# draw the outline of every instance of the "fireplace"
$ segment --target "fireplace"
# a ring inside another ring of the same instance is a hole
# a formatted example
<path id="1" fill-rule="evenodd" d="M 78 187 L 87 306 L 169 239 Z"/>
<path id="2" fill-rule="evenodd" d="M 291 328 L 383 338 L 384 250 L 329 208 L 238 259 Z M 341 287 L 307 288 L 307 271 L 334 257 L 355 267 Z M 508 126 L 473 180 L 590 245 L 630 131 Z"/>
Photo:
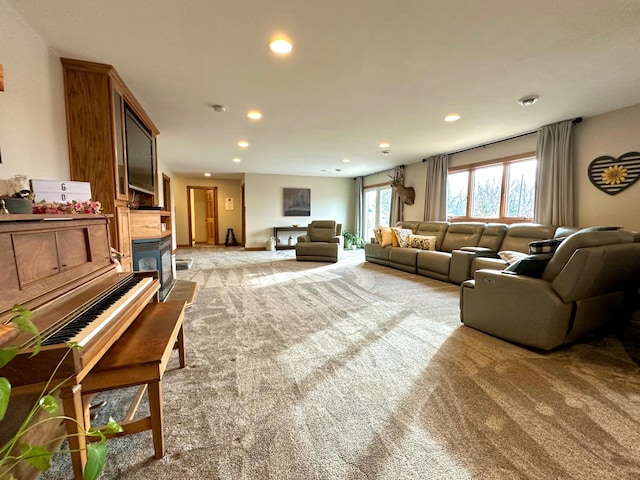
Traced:
<path id="1" fill-rule="evenodd" d="M 157 270 L 159 279 L 161 286 L 159 293 L 160 300 L 162 302 L 173 286 L 173 279 L 171 249 L 171 237 L 167 237 L 160 239 L 132 240 L 132 253 L 133 267 L 134 271 L 142 271 Z"/>

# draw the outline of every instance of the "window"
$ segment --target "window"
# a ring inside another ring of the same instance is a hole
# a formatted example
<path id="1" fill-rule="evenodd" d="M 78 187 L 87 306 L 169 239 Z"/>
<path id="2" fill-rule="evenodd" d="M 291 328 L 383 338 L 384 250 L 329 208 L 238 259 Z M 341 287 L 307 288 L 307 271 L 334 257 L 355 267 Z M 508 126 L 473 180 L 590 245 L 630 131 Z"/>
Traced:
<path id="1" fill-rule="evenodd" d="M 389 226 L 390 218 L 391 197 L 392 189 L 388 185 L 370 188 L 365 188 L 364 195 L 365 220 L 366 232 L 365 240 L 371 239 L 374 235 L 373 230 L 376 226 L 381 225 Z"/>
<path id="2" fill-rule="evenodd" d="M 537 161 L 533 154 L 528 154 L 524 156 L 512 157 L 482 164 L 477 164 L 449 170 L 447 182 L 447 218 L 459 220 L 499 220 L 507 223 L 519 220 L 532 220 L 534 211 L 536 168 Z"/>

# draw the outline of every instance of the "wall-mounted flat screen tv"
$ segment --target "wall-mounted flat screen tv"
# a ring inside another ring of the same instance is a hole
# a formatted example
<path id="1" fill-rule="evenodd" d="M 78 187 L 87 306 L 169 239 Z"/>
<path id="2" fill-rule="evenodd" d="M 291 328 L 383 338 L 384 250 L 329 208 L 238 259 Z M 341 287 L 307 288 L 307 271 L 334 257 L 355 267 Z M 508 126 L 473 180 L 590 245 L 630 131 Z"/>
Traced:
<path id="1" fill-rule="evenodd" d="M 155 178 L 154 149 L 153 139 L 152 135 L 135 115 L 134 113 L 125 106 L 125 125 L 127 166 L 128 184 L 130 189 L 154 195 Z"/>

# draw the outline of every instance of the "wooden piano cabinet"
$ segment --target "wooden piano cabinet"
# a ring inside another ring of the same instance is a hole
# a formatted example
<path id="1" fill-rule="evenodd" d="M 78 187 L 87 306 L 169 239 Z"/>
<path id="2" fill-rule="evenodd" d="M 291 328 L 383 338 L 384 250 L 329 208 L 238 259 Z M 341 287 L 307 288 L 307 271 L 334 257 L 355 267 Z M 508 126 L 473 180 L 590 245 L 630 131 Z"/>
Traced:
<path id="1" fill-rule="evenodd" d="M 67 216 L 31 215 L 29 221 L 7 221 L 0 216 L 0 284 L 2 288 L 2 296 L 0 302 L 0 312 L 8 311 L 15 303 L 23 304 L 31 299 L 45 300 L 46 295 L 59 288 L 70 290 L 78 278 L 93 276 L 112 268 L 108 240 L 108 228 L 107 219 L 100 215 L 73 215 Z M 54 298 L 60 294 L 59 289 L 57 293 L 50 295 Z"/>
<path id="2" fill-rule="evenodd" d="M 71 449 L 80 450 L 72 455 L 75 478 L 81 479 L 86 461 L 85 445 L 87 440 L 81 433 L 89 424 L 88 408 L 83 401 L 83 382 L 104 357 L 111 358 L 109 352 L 121 340 L 132 349 L 130 342 L 135 340 L 140 350 L 148 349 L 153 358 L 141 364 L 135 363 L 126 377 L 159 384 L 169 354 L 182 332 L 183 304 L 157 307 L 159 284 L 157 272 L 119 273 L 111 261 L 107 217 L 100 215 L 0 215 L 0 284 L 2 288 L 0 299 L 0 324 L 12 317 L 11 309 L 16 302 L 31 310 L 33 322 L 40 332 L 55 334 L 79 319 L 81 332 L 69 332 L 59 338 L 51 336 L 38 354 L 32 357 L 34 336 L 27 332 L 10 333 L 0 339 L 0 345 L 9 344 L 21 346 L 17 356 L 0 370 L 0 376 L 10 379 L 12 397 L 40 394 L 44 385 L 52 376 L 57 364 L 61 363 L 55 377 L 63 383 L 59 392 L 65 415 L 72 419 L 66 423 Z M 128 331 L 139 331 L 142 325 L 153 325 L 152 331 L 167 324 L 171 327 L 170 332 L 154 342 L 145 337 L 155 338 L 149 331 L 142 333 L 144 339 Z M 155 432 L 162 431 L 157 419 L 162 406 L 159 389 L 154 386 L 150 389 L 153 396 L 154 416 L 150 423 Z M 85 348 L 69 350 L 64 341 L 76 337 Z M 45 443 L 53 438 L 38 427 L 39 443 Z M 100 314 L 82 316 L 102 301 Z M 143 376 L 140 372 L 149 370 L 149 362 L 155 362 L 154 375 Z M 19 424 L 27 412 L 11 412 Z M 160 354 L 154 345 L 167 341 Z"/>

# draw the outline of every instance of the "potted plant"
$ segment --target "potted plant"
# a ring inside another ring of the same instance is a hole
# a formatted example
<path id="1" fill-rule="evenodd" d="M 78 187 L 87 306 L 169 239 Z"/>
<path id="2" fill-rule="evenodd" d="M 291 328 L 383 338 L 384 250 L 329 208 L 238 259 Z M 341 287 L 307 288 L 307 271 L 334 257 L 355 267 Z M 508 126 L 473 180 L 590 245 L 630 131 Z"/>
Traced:
<path id="1" fill-rule="evenodd" d="M 0 479 L 15 480 L 12 471 L 21 462 L 27 462 L 40 471 L 49 470 L 51 458 L 55 455 L 69 452 L 59 451 L 50 452 L 47 445 L 33 445 L 26 443 L 22 436 L 44 422 L 59 420 L 73 420 L 59 412 L 58 404 L 54 395 L 63 382 L 56 384 L 53 380 L 64 358 L 54 370 L 47 384 L 14 435 L 0 446 Z M 84 474 L 84 480 L 94 480 L 100 475 L 106 460 L 106 435 L 122 431 L 119 424 L 110 418 L 106 428 L 102 430 L 91 428 L 87 431 L 81 428 L 83 434 L 92 438 L 93 443 L 87 443 L 87 463 Z M 38 354 L 41 340 L 39 332 L 31 320 L 31 311 L 19 305 L 15 305 L 12 310 L 13 316 L 11 320 L 13 328 L 0 324 L 0 345 L 13 338 L 15 330 L 34 334 L 37 341 L 32 356 Z M 0 376 L 0 421 L 4 418 L 8 409 L 11 391 L 11 384 L 7 378 Z M 4 344 L 0 348 L 0 370 L 18 354 L 18 346 Z M 45 410 L 50 416 L 42 420 L 35 421 L 37 413 Z M 68 353 L 80 346 L 68 343 Z"/>
<path id="2" fill-rule="evenodd" d="M 343 233 L 344 241 L 344 247 L 347 249 L 354 249 L 361 246 L 363 240 L 359 236 L 355 234 L 345 230 Z"/>
<path id="3" fill-rule="evenodd" d="M 23 175 L 16 175 L 9 180 L 5 180 L 7 194 L 2 197 L 2 201 L 9 213 L 16 214 L 32 214 L 33 194 L 30 189 L 29 185 L 29 181 L 27 177 Z"/>

